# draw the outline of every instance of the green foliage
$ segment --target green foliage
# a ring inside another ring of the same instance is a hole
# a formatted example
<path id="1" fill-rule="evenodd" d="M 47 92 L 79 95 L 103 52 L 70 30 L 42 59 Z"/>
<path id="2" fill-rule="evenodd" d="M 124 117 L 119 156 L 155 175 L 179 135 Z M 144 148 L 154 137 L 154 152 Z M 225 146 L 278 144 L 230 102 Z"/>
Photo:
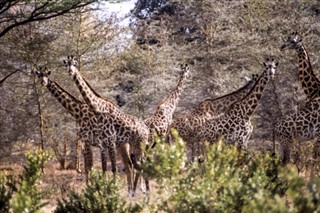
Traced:
<path id="1" fill-rule="evenodd" d="M 239 153 L 235 147 L 225 145 L 221 142 L 208 148 L 205 163 L 199 165 L 196 163 L 191 166 L 191 172 L 187 175 L 179 179 L 179 184 L 175 186 L 174 192 L 164 204 L 161 208 L 167 211 L 177 210 L 180 212 L 210 212 L 213 210 L 220 211 L 237 212 L 249 203 L 250 200 L 261 190 L 265 190 L 273 194 L 283 191 L 285 184 L 277 175 L 277 167 L 273 159 L 269 157 L 264 157 L 259 155 L 253 156 L 246 152 Z"/>
<path id="2" fill-rule="evenodd" d="M 206 147 L 205 161 L 201 163 L 196 162 L 186 166 L 185 144 L 174 131 L 175 143 L 171 145 L 167 144 L 165 140 L 157 138 L 157 146 L 153 149 L 147 151 L 147 160 L 142 164 L 143 174 L 156 181 L 155 187 L 148 198 L 139 203 L 128 204 L 125 197 L 120 195 L 121 187 L 118 178 L 107 180 L 102 172 L 93 170 L 90 174 L 91 181 L 81 193 L 72 191 L 67 198 L 58 201 L 55 212 L 139 212 L 143 211 L 154 212 L 275 212 L 283 213 L 290 212 L 320 212 L 320 179 L 317 175 L 308 180 L 300 176 L 293 166 L 280 167 L 275 159 L 267 155 L 245 151 L 239 152 L 233 145 L 225 145 L 221 139 L 216 144 Z M 46 193 L 39 190 L 39 180 L 42 174 L 41 169 L 50 157 L 47 153 L 37 150 L 34 154 L 26 153 L 28 162 L 23 173 L 20 177 L 20 181 L 15 181 L 13 177 L 5 174 L 0 174 L 0 212 L 38 212 L 47 204 L 43 201 Z"/>
<path id="3" fill-rule="evenodd" d="M 175 141 L 173 146 L 166 142 L 164 138 L 158 137 L 155 138 L 157 145 L 152 149 L 147 150 L 147 158 L 146 162 L 142 166 L 145 174 L 150 178 L 154 178 L 158 181 L 168 180 L 166 179 L 172 180 L 176 178 L 181 172 L 185 167 L 186 158 L 185 149 L 185 142 L 180 138 L 175 130 L 172 131 L 174 138 L 175 136 Z"/>
<path id="4" fill-rule="evenodd" d="M 9 202 L 13 195 L 17 190 L 16 185 L 16 181 L 13 176 L 13 175 L 6 174 L 5 172 L 1 172 L 0 175 L 0 212 L 9 212 L 10 207 L 10 203 Z"/>
<path id="5" fill-rule="evenodd" d="M 313 177 L 310 181 L 306 181 L 301 177 L 297 175 L 294 175 L 293 172 L 288 177 L 290 181 L 290 187 L 288 191 L 288 195 L 292 201 L 294 205 L 293 206 L 293 211 L 296 212 L 320 212 L 320 181 L 319 177 Z"/>
<path id="6" fill-rule="evenodd" d="M 179 145 L 181 139 L 177 138 L 176 149 L 172 150 L 172 148 L 163 141 L 159 140 L 155 150 L 150 151 L 149 156 L 150 160 L 144 164 L 145 174 L 151 175 L 161 187 L 157 192 L 157 201 L 148 206 L 154 211 L 177 212 L 287 212 L 319 212 L 320 190 L 320 178 L 314 178 L 308 181 L 298 175 L 298 173 L 290 167 L 280 167 L 275 159 L 269 156 L 251 152 L 239 152 L 234 146 L 226 145 L 221 140 L 215 144 L 206 149 L 205 162 L 200 164 L 196 163 L 184 168 L 182 173 L 181 167 L 176 166 L 181 163 L 178 156 L 182 157 L 184 152 L 184 147 Z M 174 156 L 171 161 L 166 155 L 170 156 Z"/>
<path id="7" fill-rule="evenodd" d="M 125 207 L 126 202 L 120 195 L 120 188 L 118 180 L 116 179 L 107 180 L 101 171 L 97 171 L 93 170 L 90 174 L 90 178 L 91 182 L 87 186 L 81 194 L 79 194 L 73 191 L 68 197 L 67 199 L 58 200 L 58 205 L 55 212 L 93 212 L 136 212 L 140 211 L 139 205 Z"/>
<path id="8" fill-rule="evenodd" d="M 39 212 L 41 208 L 48 204 L 42 200 L 49 192 L 41 192 L 39 189 L 39 181 L 42 174 L 42 169 L 46 161 L 50 160 L 50 155 L 46 152 L 39 150 L 37 150 L 33 153 L 26 153 L 26 157 L 28 162 L 24 168 L 24 172 L 20 178 L 19 188 L 10 201 L 11 209 L 12 207 L 13 212 L 20 212 L 18 213 L 27 212 Z"/>
<path id="9" fill-rule="evenodd" d="M 283 213 L 288 212 L 320 212 L 320 206 L 319 204 L 320 200 L 320 179 L 317 177 L 307 181 L 302 177 L 298 175 L 296 171 L 291 168 L 284 170 L 279 174 L 288 181 L 289 185 L 288 189 L 284 197 L 280 197 L 277 193 L 275 196 L 271 196 L 267 190 L 262 190 L 250 201 L 248 206 L 245 209 L 245 211 L 258 212 L 279 212 Z"/>

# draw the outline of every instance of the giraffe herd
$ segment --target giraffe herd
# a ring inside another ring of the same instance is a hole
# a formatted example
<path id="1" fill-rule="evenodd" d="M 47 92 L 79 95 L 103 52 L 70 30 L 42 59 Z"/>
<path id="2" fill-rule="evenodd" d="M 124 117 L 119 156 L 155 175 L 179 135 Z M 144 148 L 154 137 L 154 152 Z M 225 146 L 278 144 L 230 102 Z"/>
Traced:
<path id="1" fill-rule="evenodd" d="M 72 57 L 68 57 L 64 62 L 68 72 L 84 99 L 84 103 L 72 96 L 57 83 L 49 78 L 50 72 L 39 69 L 35 73 L 42 83 L 71 115 L 75 118 L 79 128 L 77 133 L 84 145 L 84 159 L 86 179 L 88 183 L 88 173 L 92 166 L 92 146 L 100 147 L 101 151 L 102 170 L 106 172 L 106 157 L 104 153 L 108 151 L 110 158 L 113 174 L 117 173 L 116 160 L 117 152 L 121 156 L 127 178 L 128 192 L 133 196 L 139 178 L 142 171 L 140 165 L 145 158 L 143 150 L 156 145 L 154 139 L 155 135 L 166 137 L 172 143 L 169 129 L 175 128 L 192 152 L 192 160 L 203 153 L 204 142 L 214 143 L 222 135 L 226 144 L 233 144 L 240 150 L 246 149 L 248 142 L 253 130 L 250 120 L 269 81 L 272 80 L 277 71 L 278 62 L 272 59 L 264 62 L 264 71 L 259 75 L 253 75 L 246 85 L 231 93 L 214 99 L 210 98 L 202 101 L 189 113 L 173 118 L 176 107 L 189 73 L 189 68 L 186 64 L 180 67 L 181 72 L 176 86 L 169 95 L 158 107 L 152 116 L 144 120 L 140 118 L 126 113 L 121 110 L 111 101 L 102 97 L 96 92 L 92 88 L 81 74 L 77 68 L 77 61 Z M 298 52 L 299 80 L 307 97 L 306 106 L 296 113 L 284 116 L 276 125 L 274 131 L 276 141 L 280 143 L 281 149 L 279 159 L 284 163 L 288 163 L 290 159 L 290 152 L 293 140 L 301 142 L 308 140 L 315 140 L 314 157 L 317 157 L 320 140 L 320 117 L 317 112 L 320 107 L 320 82 L 313 72 L 307 52 L 296 32 L 291 34 L 281 49 L 294 49 Z M 147 190 L 149 190 L 148 180 L 145 179 Z"/>

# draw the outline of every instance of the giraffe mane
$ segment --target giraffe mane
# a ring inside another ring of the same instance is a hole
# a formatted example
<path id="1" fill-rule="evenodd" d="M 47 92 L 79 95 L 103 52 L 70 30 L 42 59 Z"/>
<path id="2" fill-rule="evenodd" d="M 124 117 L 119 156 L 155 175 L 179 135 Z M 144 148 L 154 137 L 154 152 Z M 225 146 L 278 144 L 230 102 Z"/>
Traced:
<path id="1" fill-rule="evenodd" d="M 220 96 L 216 98 L 209 98 L 205 99 L 198 104 L 200 105 L 205 102 L 210 101 L 214 101 L 225 98 L 226 97 L 237 93 L 241 90 L 245 89 L 245 88 L 249 87 L 252 82 L 252 80 L 249 81 L 249 82 L 237 90 L 229 93 L 222 96 Z"/>
<path id="2" fill-rule="evenodd" d="M 76 98 L 60 86 L 57 82 L 50 80 L 51 82 L 55 84 L 58 88 L 65 92 L 73 101 L 80 104 L 85 104 L 83 102 Z"/>
<path id="3" fill-rule="evenodd" d="M 110 103 L 115 106 L 117 105 L 112 101 L 108 99 L 104 98 L 95 91 L 84 77 L 83 79 L 87 85 L 94 94 L 94 95 L 103 100 Z"/>
<path id="4" fill-rule="evenodd" d="M 317 77 L 313 71 L 313 68 L 310 61 L 309 55 L 304 45 L 302 43 L 302 46 L 303 50 L 306 55 L 308 60 L 307 59 L 309 68 L 312 72 L 311 71 L 311 75 L 318 81 L 316 82 L 320 82 L 320 81 Z"/>

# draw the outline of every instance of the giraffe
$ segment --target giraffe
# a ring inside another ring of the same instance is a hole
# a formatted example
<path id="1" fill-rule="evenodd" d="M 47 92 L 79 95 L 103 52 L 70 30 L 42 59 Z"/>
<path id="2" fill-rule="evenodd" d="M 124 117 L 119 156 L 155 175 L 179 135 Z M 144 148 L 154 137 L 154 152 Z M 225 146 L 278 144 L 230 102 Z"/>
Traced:
<path id="1" fill-rule="evenodd" d="M 197 108 L 193 110 L 189 113 L 185 114 L 174 119 L 172 125 L 169 127 L 176 129 L 179 133 L 180 137 L 184 140 L 191 149 L 192 160 L 194 160 L 195 150 L 197 149 L 197 155 L 199 155 L 199 141 L 195 138 L 198 130 L 201 129 L 204 123 L 209 120 L 217 117 L 224 113 L 230 106 L 234 102 L 243 98 L 251 89 L 257 80 L 259 75 L 253 74 L 251 80 L 250 78 L 246 78 L 248 82 L 242 87 L 235 91 L 220 97 L 216 98 L 209 98 L 205 99 L 198 104 Z M 196 149 L 196 143 L 198 147 Z"/>
<path id="2" fill-rule="evenodd" d="M 247 148 L 247 144 L 253 130 L 253 127 L 250 121 L 250 118 L 254 112 L 258 104 L 264 90 L 266 86 L 270 79 L 273 79 L 275 73 L 278 65 L 277 61 L 267 59 L 263 64 L 265 68 L 264 72 L 260 75 L 257 81 L 253 87 L 250 91 L 244 98 L 233 103 L 230 107 L 224 114 L 217 118 L 212 119 L 206 122 L 201 129 L 199 129 L 197 136 L 200 141 L 207 141 L 213 143 L 221 136 L 223 137 L 226 144 L 233 144 L 240 150 Z"/>
<path id="3" fill-rule="evenodd" d="M 292 142 L 296 139 L 299 143 L 311 140 L 315 140 L 314 157 L 315 158 L 319 156 L 318 149 L 320 141 L 320 116 L 319 112 L 320 106 L 320 96 L 307 103 L 305 107 L 295 113 L 284 116 L 275 126 L 274 132 L 275 136 L 275 140 L 280 142 L 281 148 L 280 157 L 279 155 L 280 160 L 284 165 L 290 162 L 291 146 Z"/>
<path id="4" fill-rule="evenodd" d="M 299 80 L 302 86 L 304 92 L 307 97 L 307 100 L 310 101 L 320 96 L 320 81 L 316 76 L 313 71 L 307 51 L 302 42 L 302 40 L 299 36 L 297 32 L 293 32 L 281 47 L 281 50 L 290 49 L 294 49 L 298 54 L 298 62 L 299 76 Z"/>
<path id="5" fill-rule="evenodd" d="M 106 141 L 103 145 L 108 146 L 111 144 L 116 145 L 117 149 L 120 152 L 124 166 L 124 170 L 127 176 L 128 188 L 129 195 L 134 196 L 136 180 L 133 184 L 134 176 L 134 169 L 140 169 L 137 163 L 143 159 L 142 146 L 148 145 L 148 138 L 149 132 L 148 128 L 142 119 L 131 115 L 126 114 L 116 107 L 111 101 L 104 99 L 95 92 L 77 69 L 77 61 L 72 56 L 68 56 L 67 60 L 63 60 L 70 75 L 78 88 L 85 101 L 95 112 L 100 118 L 98 122 L 99 124 L 98 128 L 107 134 L 108 137 Z M 132 161 L 129 154 L 132 153 L 137 161 Z M 147 189 L 148 191 L 148 184 Z"/>
<path id="6" fill-rule="evenodd" d="M 93 110 L 86 104 L 82 102 L 73 96 L 65 90 L 57 83 L 49 78 L 51 72 L 45 68 L 43 69 L 41 68 L 35 72 L 36 76 L 39 78 L 42 85 L 46 86 L 48 90 L 75 119 L 78 126 L 78 131 L 77 135 L 84 144 L 84 154 L 85 174 L 87 184 L 88 182 L 88 173 L 91 169 L 93 165 L 93 159 L 91 146 L 95 146 L 101 148 L 101 159 L 103 173 L 108 169 L 106 168 L 107 162 L 105 150 L 102 148 L 98 142 L 97 138 L 104 137 L 100 136 L 96 129 L 97 122 L 97 118 Z M 116 162 L 111 160 L 113 174 L 116 172 Z M 108 150 L 110 155 L 112 155 L 112 150 Z"/>
<path id="7" fill-rule="evenodd" d="M 290 158 L 292 142 L 297 139 L 299 143 L 308 140 L 315 140 L 314 153 L 314 158 L 318 157 L 319 145 L 319 130 L 317 124 L 318 115 L 317 110 L 320 109 L 320 81 L 313 72 L 310 60 L 307 52 L 297 32 L 293 32 L 281 47 L 281 50 L 290 49 L 294 49 L 298 54 L 298 58 L 299 80 L 304 92 L 307 97 L 307 103 L 305 107 L 299 111 L 295 113 L 284 116 L 275 126 L 275 140 L 279 141 L 282 147 L 282 153 L 280 153 L 280 160 L 285 164 L 289 162 Z"/>
<path id="8" fill-rule="evenodd" d="M 147 126 L 148 126 L 149 130 L 149 143 L 152 149 L 156 144 L 156 143 L 154 139 L 154 135 L 163 137 L 168 135 L 168 128 L 172 121 L 173 114 L 175 110 L 178 103 L 179 97 L 182 91 L 182 88 L 186 80 L 189 73 L 189 68 L 187 64 L 179 66 L 181 69 L 180 76 L 177 83 L 176 87 L 172 90 L 168 98 L 166 99 L 161 103 L 160 103 L 155 112 L 152 116 L 145 119 L 144 121 Z M 138 173 L 136 179 L 135 177 L 135 181 L 138 181 L 139 179 L 140 174 Z M 146 180 L 146 184 L 148 188 L 148 180 Z M 136 186 L 137 184 L 138 183 L 133 184 Z"/>
<path id="9" fill-rule="evenodd" d="M 153 138 L 155 134 L 159 136 L 166 136 L 168 133 L 168 128 L 172 121 L 173 114 L 175 110 L 178 103 L 178 101 L 182 91 L 182 88 L 186 80 L 189 73 L 189 69 L 188 65 L 181 65 L 181 69 L 180 76 L 177 83 L 176 87 L 172 90 L 168 98 L 163 101 L 157 108 L 154 114 L 150 117 L 146 119 L 145 120 L 146 125 L 148 126 L 150 130 L 149 135 L 149 143 L 153 149 L 154 145 L 155 147 L 155 142 Z"/>

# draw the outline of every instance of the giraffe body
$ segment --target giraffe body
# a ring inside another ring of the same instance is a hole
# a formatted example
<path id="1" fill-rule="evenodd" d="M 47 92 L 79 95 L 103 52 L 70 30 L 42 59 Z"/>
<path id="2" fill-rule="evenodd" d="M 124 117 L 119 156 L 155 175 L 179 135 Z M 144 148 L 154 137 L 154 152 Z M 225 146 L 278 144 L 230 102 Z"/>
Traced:
<path id="1" fill-rule="evenodd" d="M 38 77 L 51 93 L 61 104 L 75 119 L 78 126 L 78 130 L 77 134 L 84 146 L 84 157 L 85 169 L 86 181 L 88 181 L 88 173 L 93 165 L 92 146 L 102 148 L 98 142 L 97 138 L 103 137 L 97 130 L 97 118 L 93 110 L 86 104 L 77 99 L 66 91 L 57 83 L 49 78 L 50 72 L 46 72 L 45 70 L 41 70 L 36 72 L 36 74 Z M 105 150 L 101 150 L 101 157 L 102 169 L 104 173 L 106 170 L 106 155 Z M 115 165 L 112 165 L 113 170 L 115 173 L 114 169 Z"/>
<path id="2" fill-rule="evenodd" d="M 133 182 L 134 174 L 133 165 L 136 169 L 140 166 L 136 163 L 142 161 L 143 155 L 142 150 L 142 146 L 148 143 L 149 130 L 144 121 L 134 116 L 125 114 L 112 103 L 111 101 L 104 99 L 95 92 L 82 76 L 76 67 L 78 62 L 72 57 L 68 57 L 68 60 L 64 61 L 69 73 L 72 77 L 85 101 L 95 112 L 99 116 L 98 125 L 99 130 L 100 130 L 110 137 L 106 140 L 105 139 L 103 146 L 106 147 L 116 147 L 119 152 L 120 152 L 124 166 L 124 170 L 127 176 L 128 188 L 129 193 L 133 195 L 135 187 Z M 131 152 L 135 157 L 136 161 L 132 163 L 130 156 Z"/>
<path id="3" fill-rule="evenodd" d="M 267 60 L 264 64 L 265 70 L 260 76 L 255 84 L 248 94 L 242 99 L 232 104 L 229 110 L 219 117 L 211 120 L 207 121 L 203 126 L 198 132 L 198 137 L 200 142 L 207 141 L 211 143 L 215 143 L 218 137 L 223 136 L 225 143 L 230 144 L 234 144 L 239 150 L 247 148 L 247 144 L 253 130 L 250 118 L 254 112 L 265 88 L 270 79 L 273 78 L 278 63 L 272 60 Z"/>
<path id="4" fill-rule="evenodd" d="M 233 103 L 243 98 L 251 89 L 257 80 L 258 76 L 253 74 L 252 80 L 251 78 L 246 85 L 235 91 L 226 95 L 216 98 L 210 98 L 206 99 L 199 103 L 198 107 L 190 113 L 186 114 L 175 119 L 170 127 L 178 130 L 179 134 L 184 140 L 191 149 L 192 158 L 194 158 L 194 155 L 199 155 L 199 147 L 200 145 L 198 140 L 196 137 L 197 133 L 203 126 L 205 122 L 212 119 L 217 118 L 225 113 Z"/>
<path id="5" fill-rule="evenodd" d="M 301 110 L 296 113 L 288 115 L 283 118 L 276 124 L 275 129 L 275 137 L 280 143 L 283 153 L 281 153 L 280 160 L 285 164 L 290 162 L 290 158 L 292 146 L 293 141 L 296 140 L 300 143 L 305 141 L 314 140 L 315 142 L 314 157 L 318 157 L 318 149 L 320 141 L 320 114 L 317 112 L 320 107 L 320 98 L 316 98 L 312 101 L 307 103 L 307 105 Z"/>
<path id="6" fill-rule="evenodd" d="M 154 145 L 155 147 L 154 139 L 154 137 L 153 139 L 155 133 L 159 136 L 165 136 L 168 134 L 168 130 L 169 126 L 172 122 L 172 117 L 178 103 L 178 101 L 182 91 L 182 88 L 187 78 L 189 72 L 189 68 L 186 64 L 185 66 L 181 66 L 181 70 L 180 77 L 176 86 L 172 91 L 167 99 L 164 100 L 158 107 L 154 115 L 146 119 L 145 120 L 146 125 L 148 126 L 150 130 L 149 135 L 149 142 L 153 148 Z"/>
<path id="7" fill-rule="evenodd" d="M 298 60 L 299 80 L 303 90 L 307 98 L 307 103 L 305 107 L 296 113 L 287 115 L 278 122 L 275 127 L 275 139 L 279 141 L 282 149 L 282 152 L 280 158 L 283 163 L 287 164 L 290 160 L 291 151 L 294 139 L 300 142 L 311 140 L 315 140 L 314 153 L 314 158 L 318 157 L 320 138 L 319 124 L 320 118 L 319 112 L 320 106 L 320 82 L 313 71 L 307 51 L 302 42 L 302 41 L 297 32 L 293 32 L 288 38 L 286 42 L 281 46 L 281 50 L 290 49 L 294 49 L 298 55 Z"/>

